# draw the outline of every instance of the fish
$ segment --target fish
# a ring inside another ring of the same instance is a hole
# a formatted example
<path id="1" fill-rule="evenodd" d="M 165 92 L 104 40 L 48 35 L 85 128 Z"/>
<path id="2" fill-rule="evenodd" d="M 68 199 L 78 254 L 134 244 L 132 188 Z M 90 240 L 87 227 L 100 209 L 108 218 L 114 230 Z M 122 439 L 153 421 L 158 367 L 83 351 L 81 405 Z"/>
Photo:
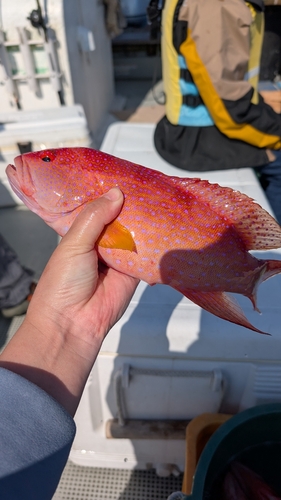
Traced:
<path id="1" fill-rule="evenodd" d="M 161 283 L 170 286 L 207 311 L 221 318 L 260 333 L 265 333 L 251 324 L 238 303 L 230 294 L 235 293 L 248 297 L 257 312 L 257 289 L 260 284 L 281 271 L 281 261 L 256 258 L 250 251 L 281 248 L 281 228 L 274 218 L 252 199 L 237 191 L 197 178 L 184 178 L 166 175 L 160 172 L 90 148 L 77 147 L 42 150 L 23 154 L 16 157 L 13 164 L 8 165 L 6 171 L 11 187 L 28 208 L 37 214 L 61 236 L 65 235 L 77 216 L 86 205 L 116 185 L 124 194 L 124 203 L 118 217 L 106 226 L 97 243 L 98 256 L 107 266 L 151 284 Z"/>
<path id="2" fill-rule="evenodd" d="M 228 471 L 225 476 L 222 486 L 222 493 L 219 497 L 220 500 L 281 500 L 281 497 L 277 495 L 269 485 L 264 481 L 262 477 L 241 463 L 234 461 L 230 464 Z"/>

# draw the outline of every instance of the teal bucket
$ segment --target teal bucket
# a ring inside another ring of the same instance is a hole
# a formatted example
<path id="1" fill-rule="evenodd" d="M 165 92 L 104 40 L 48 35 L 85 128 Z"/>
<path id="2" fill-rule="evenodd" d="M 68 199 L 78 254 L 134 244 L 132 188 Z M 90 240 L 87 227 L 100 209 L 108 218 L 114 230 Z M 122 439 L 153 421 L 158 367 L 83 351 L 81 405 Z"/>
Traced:
<path id="1" fill-rule="evenodd" d="M 277 494 L 281 496 L 281 403 L 261 405 L 239 413 L 222 425 L 212 436 L 205 447 L 198 462 L 193 482 L 192 495 L 182 496 L 182 500 L 215 500 L 219 486 L 229 463 L 236 459 L 261 476 L 267 484 L 271 486 Z"/>

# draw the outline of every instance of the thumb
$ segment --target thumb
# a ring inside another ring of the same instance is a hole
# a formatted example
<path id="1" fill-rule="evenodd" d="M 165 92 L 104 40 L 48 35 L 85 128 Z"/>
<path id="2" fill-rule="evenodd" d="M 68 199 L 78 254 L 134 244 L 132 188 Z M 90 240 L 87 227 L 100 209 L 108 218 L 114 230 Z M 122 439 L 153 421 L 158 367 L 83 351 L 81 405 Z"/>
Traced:
<path id="1" fill-rule="evenodd" d="M 111 189 L 103 195 L 87 205 L 77 217 L 73 223 L 69 230 L 63 238 L 61 242 L 73 246 L 78 246 L 85 251 L 93 248 L 98 238 L 106 225 L 113 221 L 117 217 L 121 210 L 124 200 L 123 194 L 120 189 L 115 187 Z"/>

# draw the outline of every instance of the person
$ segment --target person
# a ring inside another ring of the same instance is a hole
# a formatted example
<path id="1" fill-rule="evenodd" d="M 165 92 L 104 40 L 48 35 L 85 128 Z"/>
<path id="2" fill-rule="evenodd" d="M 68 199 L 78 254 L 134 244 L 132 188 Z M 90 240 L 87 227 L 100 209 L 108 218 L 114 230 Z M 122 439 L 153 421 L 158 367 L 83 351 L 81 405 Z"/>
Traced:
<path id="1" fill-rule="evenodd" d="M 0 500 L 48 500 L 52 498 L 66 462 L 75 433 L 74 415 L 87 379 L 105 336 L 125 311 L 138 284 L 137 280 L 112 269 L 99 262 L 95 244 L 105 225 L 111 222 L 120 212 L 124 197 L 118 188 L 114 188 L 87 206 L 79 215 L 52 255 L 39 281 L 23 322 L 0 356 Z"/>
<path id="2" fill-rule="evenodd" d="M 258 91 L 260 58 L 262 48 L 264 25 L 264 7 L 263 0 L 226 0 L 222 2 L 206 0 L 165 0 L 162 12 L 162 29 L 161 50 L 164 88 L 166 96 L 165 115 L 157 124 L 154 136 L 155 147 L 162 158 L 179 168 L 196 172 L 251 167 L 255 168 L 277 220 L 281 224 L 281 115 L 275 112 L 263 99 Z"/>
<path id="3" fill-rule="evenodd" d="M 34 279 L 34 272 L 22 266 L 17 255 L 0 233 L 0 310 L 2 315 L 7 318 L 11 318 L 17 315 L 21 315 L 25 313 L 27 309 L 36 286 Z"/>

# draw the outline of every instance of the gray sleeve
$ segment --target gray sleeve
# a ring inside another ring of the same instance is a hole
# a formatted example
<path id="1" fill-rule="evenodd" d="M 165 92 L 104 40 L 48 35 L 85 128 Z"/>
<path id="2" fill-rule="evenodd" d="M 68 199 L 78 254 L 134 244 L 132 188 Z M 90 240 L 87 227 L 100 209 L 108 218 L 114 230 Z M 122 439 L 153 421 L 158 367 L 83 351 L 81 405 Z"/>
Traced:
<path id="1" fill-rule="evenodd" d="M 0 368 L 0 500 L 50 500 L 54 493 L 67 460 L 71 445 L 75 435 L 75 425 L 71 416 L 54 399 L 41 389 L 24 378 L 4 368 Z"/>

